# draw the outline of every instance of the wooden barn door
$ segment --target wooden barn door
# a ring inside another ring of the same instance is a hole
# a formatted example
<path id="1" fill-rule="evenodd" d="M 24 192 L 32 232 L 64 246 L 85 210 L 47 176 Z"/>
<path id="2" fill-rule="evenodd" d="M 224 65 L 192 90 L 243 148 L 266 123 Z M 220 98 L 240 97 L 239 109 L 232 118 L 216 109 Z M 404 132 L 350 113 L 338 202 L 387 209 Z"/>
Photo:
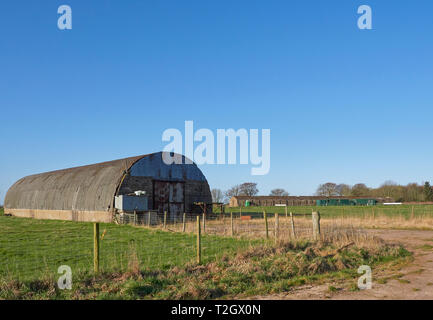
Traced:
<path id="1" fill-rule="evenodd" d="M 155 179 L 153 189 L 154 187 L 154 209 L 161 213 L 167 211 L 171 220 L 175 217 L 179 217 L 184 211 L 184 182 L 157 181 Z"/>

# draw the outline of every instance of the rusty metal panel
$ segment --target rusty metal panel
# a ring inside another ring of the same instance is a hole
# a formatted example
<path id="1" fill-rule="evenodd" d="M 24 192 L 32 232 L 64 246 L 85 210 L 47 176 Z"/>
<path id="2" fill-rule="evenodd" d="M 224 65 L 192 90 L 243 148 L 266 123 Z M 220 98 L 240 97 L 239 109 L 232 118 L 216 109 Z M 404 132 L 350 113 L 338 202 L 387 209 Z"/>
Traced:
<path id="1" fill-rule="evenodd" d="M 184 201 L 185 196 L 184 191 L 184 182 L 158 181 L 154 181 L 154 209 L 160 212 L 167 211 L 172 216 L 176 214 L 183 213 L 185 208 Z"/>
<path id="2" fill-rule="evenodd" d="M 167 181 L 154 181 L 154 192 L 153 190 L 154 198 L 154 207 L 153 205 L 154 210 L 157 210 L 157 212 L 161 212 L 168 211 L 169 195 L 170 191 L 169 184 Z"/>
<path id="3" fill-rule="evenodd" d="M 170 185 L 169 205 L 170 215 L 171 217 L 178 216 L 182 213 L 184 212 L 184 200 L 185 192 L 184 183 L 182 182 L 171 182 Z"/>
<path id="4" fill-rule="evenodd" d="M 184 207 L 184 203 L 169 203 L 170 216 L 173 217 L 175 216 L 178 217 L 185 212 Z"/>
<path id="5" fill-rule="evenodd" d="M 184 183 L 178 182 L 174 182 L 170 183 L 170 189 L 169 200 L 170 202 L 174 202 L 183 203 L 184 199 Z"/>

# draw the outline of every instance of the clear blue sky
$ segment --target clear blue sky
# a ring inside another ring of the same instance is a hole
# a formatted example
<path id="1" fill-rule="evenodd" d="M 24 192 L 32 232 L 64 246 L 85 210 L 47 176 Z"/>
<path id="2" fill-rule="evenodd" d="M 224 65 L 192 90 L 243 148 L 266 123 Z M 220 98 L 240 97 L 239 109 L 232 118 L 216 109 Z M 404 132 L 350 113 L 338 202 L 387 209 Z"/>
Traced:
<path id="1" fill-rule="evenodd" d="M 271 169 L 268 175 L 251 177 L 249 165 L 201 166 L 212 188 L 226 189 L 237 182 L 257 181 L 260 193 L 266 194 L 274 187 L 286 188 L 292 195 L 312 194 L 320 183 L 331 181 L 352 184 L 362 182 L 374 187 L 390 179 L 402 184 L 433 180 L 432 124 L 433 114 L 433 1 L 316 0 L 282 1 L 209 1 L 178 0 L 108 1 L 0 1 L 0 105 L 1 111 L 0 204 L 10 185 L 24 175 L 158 151 L 167 143 L 161 141 L 162 132 L 169 127 L 183 130 L 184 120 L 193 120 L 196 128 L 271 128 Z M 72 6 L 73 30 L 61 31 L 57 28 L 57 7 L 63 4 Z M 359 30 L 357 8 L 363 4 L 371 5 L 373 12 L 373 30 Z"/>

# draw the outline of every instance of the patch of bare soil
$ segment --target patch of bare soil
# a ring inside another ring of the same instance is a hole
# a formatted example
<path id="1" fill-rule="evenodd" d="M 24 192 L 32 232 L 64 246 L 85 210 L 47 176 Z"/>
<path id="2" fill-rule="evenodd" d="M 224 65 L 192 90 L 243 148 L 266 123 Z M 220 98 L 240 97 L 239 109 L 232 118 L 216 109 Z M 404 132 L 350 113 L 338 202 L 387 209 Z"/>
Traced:
<path id="1" fill-rule="evenodd" d="M 330 283 L 304 286 L 296 288 L 290 292 L 261 296 L 252 297 L 252 299 L 268 299 L 272 300 L 291 299 L 317 299 L 356 300 L 375 299 L 396 300 L 409 299 L 414 300 L 429 299 L 433 299 L 433 231 L 411 230 L 368 230 L 368 232 L 385 240 L 391 242 L 400 243 L 408 250 L 414 254 L 414 261 L 398 270 L 372 270 L 373 278 L 372 289 L 356 291 L 350 291 L 346 283 Z M 337 290 L 329 290 L 330 286 L 335 287 Z"/>

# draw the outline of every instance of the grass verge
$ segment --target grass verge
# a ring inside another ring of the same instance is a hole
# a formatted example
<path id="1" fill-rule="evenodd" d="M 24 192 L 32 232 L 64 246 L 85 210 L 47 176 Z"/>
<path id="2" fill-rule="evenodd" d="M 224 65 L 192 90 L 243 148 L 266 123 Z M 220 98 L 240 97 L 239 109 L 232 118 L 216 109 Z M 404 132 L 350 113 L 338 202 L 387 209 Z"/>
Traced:
<path id="1" fill-rule="evenodd" d="M 72 290 L 58 290 L 55 278 L 48 277 L 30 281 L 20 281 L 3 279 L 0 283 L 0 298 L 9 299 L 207 299 L 242 298 L 250 296 L 286 292 L 297 286 L 309 283 L 315 283 L 338 279 L 351 280 L 358 277 L 357 270 L 360 265 L 368 265 L 373 268 L 406 259 L 411 254 L 401 246 L 380 243 L 363 247 L 353 246 L 337 247 L 331 243 L 316 243 L 307 241 L 281 243 L 274 245 L 262 244 L 238 250 L 236 254 L 224 253 L 219 258 L 200 265 L 192 263 L 162 269 L 137 266 L 130 266 L 127 272 L 105 272 L 95 276 L 87 272 L 74 273 Z"/>
<path id="2" fill-rule="evenodd" d="M 58 268 L 62 265 L 69 265 L 75 274 L 93 271 L 93 223 L 66 221 L 44 220 L 0 216 L 0 278 L 27 280 L 39 279 L 47 275 L 57 275 Z M 135 262 L 152 270 L 167 270 L 175 266 L 181 267 L 196 260 L 196 236 L 192 233 L 184 233 L 104 223 L 100 223 L 100 268 L 105 272 L 124 272 Z M 262 239 L 237 239 L 229 237 L 214 236 L 204 234 L 202 238 L 202 262 L 207 263 L 221 258 L 223 254 L 233 255 L 238 251 L 254 245 L 264 243 Z"/>

